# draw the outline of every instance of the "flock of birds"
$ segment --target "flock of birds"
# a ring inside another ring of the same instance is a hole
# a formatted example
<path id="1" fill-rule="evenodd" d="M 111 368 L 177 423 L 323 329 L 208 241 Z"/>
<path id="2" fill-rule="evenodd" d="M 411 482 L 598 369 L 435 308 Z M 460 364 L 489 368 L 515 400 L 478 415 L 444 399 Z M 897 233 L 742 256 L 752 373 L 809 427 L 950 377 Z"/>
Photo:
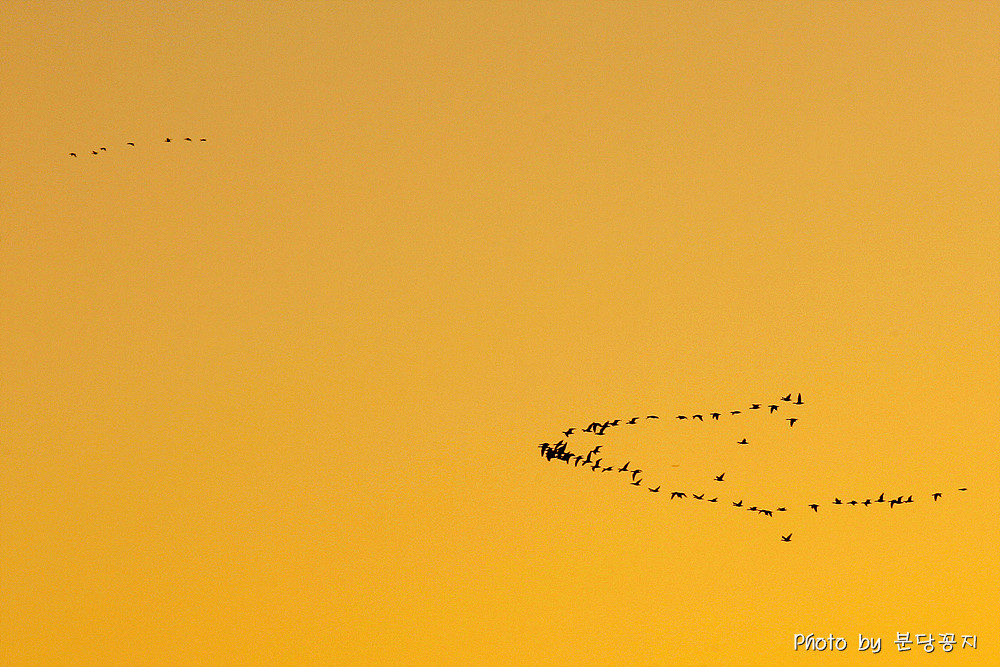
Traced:
<path id="1" fill-rule="evenodd" d="M 642 417 L 635 416 L 626 420 L 617 419 L 600 422 L 594 421 L 584 428 L 571 427 L 562 432 L 563 438 L 554 443 L 544 442 L 538 445 L 542 457 L 548 461 L 560 461 L 581 468 L 588 468 L 595 472 L 625 474 L 629 484 L 653 493 L 660 493 L 662 485 L 650 486 L 644 482 L 644 471 L 629 460 L 620 465 L 607 462 L 601 451 L 603 444 L 595 445 L 584 453 L 578 453 L 570 449 L 568 439 L 576 433 L 587 433 L 597 436 L 604 436 L 609 428 L 637 424 Z M 913 495 L 889 497 L 882 491 L 877 498 L 868 497 L 863 500 L 853 499 L 846 501 L 837 496 L 832 500 L 831 505 L 868 506 L 887 503 L 889 508 L 915 502 Z M 785 395 L 776 402 L 765 406 L 761 403 L 751 403 L 747 410 L 768 410 L 767 414 L 772 414 L 780 408 L 782 402 L 796 406 L 804 405 L 801 392 L 793 402 L 792 394 Z M 788 508 L 783 506 L 772 509 L 744 503 L 743 499 L 729 502 L 733 508 L 742 509 L 762 516 L 773 517 L 774 512 L 787 512 Z M 706 416 L 713 420 L 718 420 L 725 414 L 721 412 L 676 415 L 676 419 L 705 421 Z M 719 503 L 719 496 L 707 498 L 708 492 L 690 493 L 691 499 L 711 503 Z M 669 500 L 688 498 L 688 492 L 672 490 Z M 711 479 L 715 483 L 724 483 L 726 473 L 722 472 Z M 821 503 L 813 502 L 804 507 L 818 513 Z M 945 494 L 935 491 L 930 497 L 935 502 Z M 780 536 L 782 542 L 791 542 L 792 533 Z M 798 421 L 797 417 L 784 418 L 792 427 Z M 741 414 L 742 410 L 728 410 L 729 417 Z M 749 445 L 746 437 L 735 443 L 741 445 Z M 659 415 L 647 415 L 645 419 L 659 419 Z M 964 492 L 968 488 L 962 487 L 957 490 Z"/>
<path id="2" fill-rule="evenodd" d="M 97 156 L 108 150 L 106 146 L 101 146 L 96 149 L 91 150 L 90 152 L 93 156 Z M 125 143 L 126 146 L 133 148 L 136 146 L 135 142 L 130 141 Z M 189 137 L 185 137 L 182 141 L 193 142 L 196 141 Z M 78 157 L 78 152 L 70 152 L 68 156 L 74 157 Z M 172 139 L 168 137 L 164 139 L 164 143 L 171 143 Z M 207 142 L 207 138 L 200 138 L 198 142 Z"/>

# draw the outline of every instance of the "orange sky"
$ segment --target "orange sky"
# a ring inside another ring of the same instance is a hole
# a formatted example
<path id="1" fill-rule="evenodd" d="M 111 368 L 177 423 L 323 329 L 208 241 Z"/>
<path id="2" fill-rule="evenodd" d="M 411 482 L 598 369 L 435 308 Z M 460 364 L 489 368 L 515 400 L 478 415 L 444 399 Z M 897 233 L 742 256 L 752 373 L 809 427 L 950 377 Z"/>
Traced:
<path id="1" fill-rule="evenodd" d="M 947 664 L 993 664 L 1000 660 L 1000 454 L 1000 2 L 373 3 L 1 3 L 0 12 L 0 665 L 791 665 L 814 659 L 859 665 L 858 634 L 881 638 L 880 666 L 936 659 L 896 650 L 897 633 L 957 635 Z M 597 443 L 614 472 L 600 473 L 538 456 L 570 426 L 569 448 L 584 455 Z M 792 649 L 796 633 L 846 638 L 847 650 L 821 659 Z M 833 505 L 880 495 L 915 497 L 901 507 Z M 578 432 L 592 421 L 661 416 L 611 428 L 601 437 Z M 628 461 L 644 470 L 640 488 L 616 469 Z M 734 501 L 788 511 L 768 517 L 731 506 Z M 753 403 L 781 405 L 773 415 L 746 409 Z"/>

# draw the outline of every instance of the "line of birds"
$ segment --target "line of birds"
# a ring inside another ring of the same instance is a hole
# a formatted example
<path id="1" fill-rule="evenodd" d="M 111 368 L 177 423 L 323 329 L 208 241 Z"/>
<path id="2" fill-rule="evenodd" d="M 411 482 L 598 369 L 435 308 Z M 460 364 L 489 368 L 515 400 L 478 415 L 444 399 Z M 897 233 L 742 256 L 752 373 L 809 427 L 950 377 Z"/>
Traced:
<path id="1" fill-rule="evenodd" d="M 644 472 L 639 468 L 630 468 L 632 461 L 628 461 L 619 467 L 605 464 L 605 457 L 597 458 L 604 445 L 596 445 L 586 455 L 574 453 L 564 438 L 555 443 L 544 442 L 538 445 L 542 457 L 550 461 L 559 460 L 569 464 L 572 460 L 574 467 L 588 467 L 597 472 L 613 472 L 626 473 L 631 478 L 630 485 L 642 488 L 643 478 L 637 477 Z M 896 505 L 906 504 L 914 502 L 913 495 L 909 495 L 905 500 L 902 494 L 895 498 L 886 498 L 884 491 L 875 499 L 867 498 L 863 501 L 854 500 L 844 501 L 837 497 L 832 501 L 833 505 L 869 506 L 876 503 L 887 503 L 890 509 Z M 581 431 L 603 436 L 607 428 L 617 426 L 622 423 L 620 419 L 600 423 L 595 421 Z M 772 518 L 774 512 L 787 512 L 787 507 L 778 507 L 773 510 L 752 505 L 744 509 Z M 706 492 L 699 494 L 691 494 L 692 499 L 715 503 L 719 501 L 718 496 L 706 499 Z M 683 491 L 670 491 L 670 500 L 687 498 L 687 493 Z M 648 492 L 659 493 L 662 485 L 646 486 Z M 743 508 L 745 502 L 741 499 L 737 501 L 729 501 L 734 508 Z M 805 506 L 817 513 L 820 506 L 819 503 L 812 503 Z M 716 482 L 725 482 L 725 471 L 712 479 Z M 566 438 L 572 436 L 576 429 L 570 428 L 562 432 Z M 944 495 L 940 492 L 935 492 L 930 495 L 935 502 Z M 780 536 L 783 542 L 790 542 L 792 534 Z M 636 424 L 639 418 L 634 417 L 623 423 Z M 801 394 L 798 395 L 795 405 L 803 405 Z M 749 409 L 760 409 L 761 404 L 753 403 Z M 791 402 L 791 394 L 785 396 L 780 400 Z M 778 408 L 775 403 L 769 407 L 772 414 Z M 709 413 L 715 420 L 722 413 Z M 649 415 L 646 419 L 658 419 L 658 415 Z M 677 419 L 687 419 L 686 415 L 679 415 Z M 702 415 L 693 415 L 693 417 L 703 420 Z M 748 444 L 745 438 L 738 444 Z M 968 491 L 963 486 L 957 491 Z M 739 414 L 738 410 L 730 413 Z"/>
<path id="2" fill-rule="evenodd" d="M 580 432 L 591 433 L 602 437 L 608 428 L 615 427 L 622 424 L 631 425 L 637 424 L 640 418 L 638 415 L 624 421 L 620 418 L 599 422 L 595 421 L 590 423 L 587 427 L 579 429 Z M 691 420 L 698 420 L 704 422 L 706 414 L 712 419 L 718 421 L 723 413 L 722 412 L 696 413 L 690 415 Z M 801 392 L 797 394 L 797 398 L 793 401 L 791 392 L 778 400 L 788 402 L 794 405 L 804 405 Z M 767 404 L 768 414 L 772 414 L 780 408 L 778 403 Z M 571 427 L 562 432 L 565 437 L 569 437 L 578 430 L 577 427 Z M 746 410 L 762 410 L 762 403 L 752 403 Z M 791 428 L 798 421 L 797 417 L 785 418 Z M 742 410 L 730 410 L 728 415 L 733 416 L 742 414 Z M 679 420 L 689 420 L 689 415 L 682 414 L 675 417 Z M 749 441 L 744 437 L 735 444 L 748 445 Z M 659 415 L 647 415 L 646 419 L 659 419 Z"/>
<path id="3" fill-rule="evenodd" d="M 92 155 L 96 156 L 100 154 L 100 152 L 107 152 L 107 147 L 102 145 L 99 149 L 90 151 Z M 135 142 L 128 141 L 126 145 L 133 148 L 136 146 Z M 184 141 L 190 142 L 194 142 L 194 139 L 185 136 Z M 68 156 L 74 157 L 78 157 L 77 152 L 70 152 Z M 172 140 L 169 136 L 164 141 L 164 143 L 170 143 Z M 200 138 L 198 142 L 207 142 L 207 138 Z"/>

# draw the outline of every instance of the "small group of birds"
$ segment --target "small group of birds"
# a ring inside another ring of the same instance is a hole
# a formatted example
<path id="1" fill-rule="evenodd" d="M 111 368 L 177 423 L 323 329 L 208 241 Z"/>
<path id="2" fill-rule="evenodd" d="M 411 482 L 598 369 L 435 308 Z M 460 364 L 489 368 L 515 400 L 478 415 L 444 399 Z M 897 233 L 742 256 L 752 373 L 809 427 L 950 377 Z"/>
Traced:
<path id="1" fill-rule="evenodd" d="M 95 150 L 91 150 L 90 153 L 95 156 L 99 155 L 101 152 L 105 152 L 108 150 L 106 146 L 102 146 Z M 135 142 L 130 141 L 125 143 L 126 146 L 133 148 L 136 146 Z M 183 141 L 194 142 L 194 139 L 186 136 Z M 78 153 L 70 151 L 69 156 L 74 157 L 78 157 Z M 168 136 L 164 141 L 164 143 L 170 143 L 172 140 Z M 198 142 L 207 142 L 207 138 L 200 138 Z"/>
<path id="2" fill-rule="evenodd" d="M 632 460 L 627 461 L 619 467 L 606 463 L 604 457 L 598 458 L 603 445 L 594 446 L 585 456 L 571 451 L 567 440 L 576 432 L 577 428 L 569 428 L 561 433 L 565 437 L 554 443 L 545 442 L 538 445 L 542 457 L 550 461 L 557 460 L 567 463 L 573 462 L 574 467 L 589 467 L 592 471 L 605 473 L 616 471 L 630 475 L 629 484 L 640 488 L 644 486 L 649 492 L 660 493 L 662 485 L 648 486 L 639 475 L 644 471 L 632 466 Z M 914 503 L 913 495 L 886 499 L 883 492 L 875 499 L 842 501 L 840 497 L 835 497 L 831 504 L 838 505 L 868 505 L 887 502 L 890 508 L 898 504 Z M 743 499 L 731 501 L 732 507 L 742 509 L 767 517 L 773 517 L 775 512 L 787 512 L 788 508 L 783 506 L 772 509 L 751 505 L 744 508 Z M 581 431 L 603 436 L 606 430 L 622 423 L 620 419 L 601 422 L 593 422 Z M 707 494 L 703 492 L 699 494 L 691 493 L 691 499 L 717 504 L 719 497 L 705 498 Z M 790 393 L 779 400 L 799 405 L 803 404 L 801 392 L 793 402 Z M 670 492 L 669 499 L 685 499 L 689 495 L 684 491 L 676 490 Z M 712 477 L 713 482 L 725 483 L 726 471 Z M 810 503 L 804 507 L 818 512 L 820 503 Z M 935 502 L 944 495 L 940 491 L 930 495 Z M 770 414 L 779 409 L 777 404 L 767 405 Z M 761 409 L 761 403 L 751 403 L 749 410 Z M 792 534 L 780 536 L 782 542 L 790 542 Z M 636 424 L 640 417 L 633 417 L 624 424 Z M 702 414 L 693 414 L 691 418 L 704 421 Z M 714 419 L 718 419 L 721 413 L 707 413 Z M 745 446 L 749 442 L 744 438 L 737 443 Z M 658 415 L 649 415 L 646 419 L 658 419 Z M 677 415 L 679 420 L 687 419 L 687 415 Z M 794 425 L 796 418 L 789 418 L 790 425 Z M 964 486 L 958 491 L 968 491 Z M 729 411 L 735 415 L 741 411 Z"/>

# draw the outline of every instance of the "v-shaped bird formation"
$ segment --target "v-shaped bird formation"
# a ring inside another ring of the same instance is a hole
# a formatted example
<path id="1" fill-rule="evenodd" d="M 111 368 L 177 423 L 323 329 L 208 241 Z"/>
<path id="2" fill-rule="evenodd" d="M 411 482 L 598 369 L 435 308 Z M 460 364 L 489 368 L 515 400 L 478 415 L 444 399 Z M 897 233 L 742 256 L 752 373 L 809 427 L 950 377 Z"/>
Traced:
<path id="1" fill-rule="evenodd" d="M 628 484 L 653 493 L 660 493 L 663 485 L 658 482 L 654 487 L 642 469 L 629 460 L 624 463 L 612 463 L 602 452 L 603 444 L 572 449 L 567 439 L 575 435 L 606 436 L 608 429 L 639 424 L 641 416 L 633 416 L 627 419 L 617 418 L 612 420 L 592 421 L 585 428 L 571 427 L 562 432 L 563 438 L 554 443 L 544 442 L 537 445 L 544 460 L 561 462 L 602 474 L 608 472 L 625 475 L 624 479 Z M 876 498 L 874 493 L 861 500 L 854 498 L 847 500 L 837 497 L 821 502 L 814 502 L 792 509 L 819 515 L 820 508 L 826 505 L 870 508 L 884 504 L 889 511 L 897 505 L 904 505 L 916 502 L 912 493 L 902 493 L 895 496 L 880 490 Z M 675 415 L 678 421 L 695 421 L 706 423 L 705 416 L 709 417 L 709 421 L 718 421 L 726 415 L 731 420 L 743 414 L 742 408 L 729 410 Z M 774 512 L 785 513 L 790 511 L 787 506 L 763 507 L 745 504 L 741 498 L 720 505 L 750 512 L 759 516 L 774 518 Z M 782 404 L 800 406 L 805 404 L 800 392 L 793 401 L 791 392 L 767 406 L 764 413 L 764 403 L 750 403 L 747 411 L 761 410 L 768 418 L 780 409 Z M 714 493 L 710 498 L 704 489 L 699 494 L 687 489 L 663 489 L 669 492 L 668 501 L 689 499 L 710 503 L 719 503 L 719 496 Z M 706 478 L 706 482 L 720 488 L 726 483 L 726 471 Z M 945 492 L 935 491 L 924 500 L 937 501 L 945 496 Z M 794 417 L 780 417 L 792 427 L 800 420 Z M 734 444 L 742 446 L 751 445 L 745 436 Z M 779 536 L 782 542 L 791 542 L 792 533 Z M 659 419 L 659 415 L 646 415 L 645 420 Z M 968 488 L 962 487 L 957 492 L 966 492 Z"/>

